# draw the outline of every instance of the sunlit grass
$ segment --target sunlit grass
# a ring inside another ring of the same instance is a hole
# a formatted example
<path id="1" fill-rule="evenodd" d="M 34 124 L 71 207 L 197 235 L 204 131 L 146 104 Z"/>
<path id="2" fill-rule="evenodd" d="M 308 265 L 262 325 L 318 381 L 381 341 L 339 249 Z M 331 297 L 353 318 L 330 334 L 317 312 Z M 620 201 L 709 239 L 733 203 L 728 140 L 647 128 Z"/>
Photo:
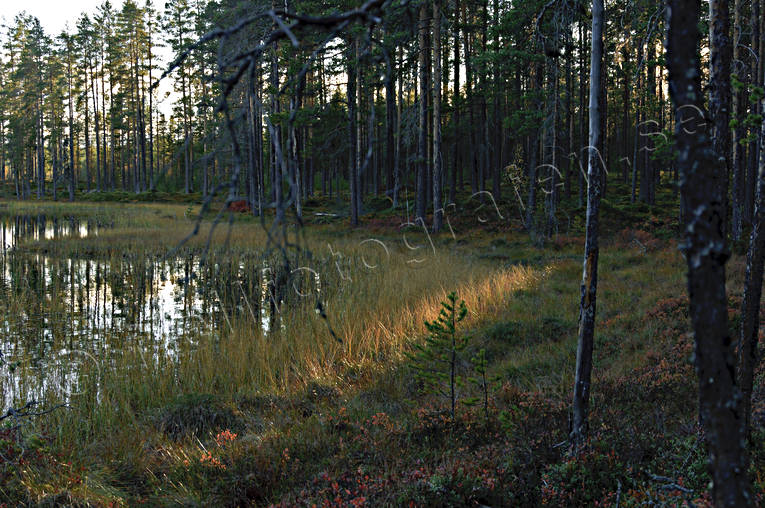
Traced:
<path id="1" fill-rule="evenodd" d="M 298 468 L 306 476 L 328 468 L 357 467 L 339 452 L 343 445 L 324 412 L 344 411 L 359 422 L 381 412 L 398 415 L 396 440 L 403 440 L 401 455 L 419 438 L 407 433 L 415 407 L 437 407 L 438 401 L 421 395 L 412 384 L 403 353 L 425 336 L 424 320 L 433 320 L 446 294 L 454 290 L 470 311 L 463 330 L 470 338 L 469 352 L 486 347 L 490 356 L 489 375 L 500 379 L 502 396 L 496 387 L 496 398 L 533 393 L 564 408 L 570 398 L 575 363 L 581 271 L 581 238 L 560 238 L 543 249 L 532 247 L 522 233 L 475 232 L 455 239 L 448 235 L 432 238 L 415 231 L 384 231 L 376 233 L 334 225 L 309 228 L 299 242 L 304 251 L 290 268 L 300 275 L 290 283 L 283 307 L 265 331 L 260 310 L 223 308 L 217 329 L 199 328 L 176 339 L 177 348 L 170 353 L 162 343 L 149 354 L 145 339 L 118 330 L 103 339 L 113 346 L 113 353 L 100 362 L 83 363 L 85 386 L 71 399 L 71 408 L 48 415 L 39 430 L 54 429 L 55 444 L 85 469 L 86 487 L 69 487 L 61 478 L 31 469 L 22 476 L 29 498 L 39 502 L 51 491 L 69 490 L 76 498 L 106 504 L 106 500 L 150 499 L 159 503 L 185 503 L 232 502 L 236 493 L 209 493 L 216 481 L 258 482 L 260 468 L 277 467 L 286 446 L 305 461 Z M 664 300 L 681 300 L 685 295 L 684 260 L 673 243 L 646 252 L 634 243 L 606 238 L 601 246 L 592 403 L 595 423 L 604 417 L 601 409 L 615 410 L 600 392 L 608 386 L 630 391 L 633 375 L 646 367 L 649 355 L 665 354 L 674 336 L 667 337 L 665 321 L 654 319 L 651 314 Z M 85 239 L 31 242 L 20 249 L 22 255 L 84 256 L 119 265 L 120 260 L 163 256 L 187 235 L 195 223 L 183 205 L 139 205 L 124 214 L 101 204 L 79 208 L 80 217 L 113 217 L 114 224 Z M 190 435 L 177 441 L 160 430 L 161 417 L 184 395 L 210 394 L 237 422 L 237 442 L 219 456 L 240 470 L 224 473 L 199 460 L 215 446 L 213 435 Z M 242 263 L 246 270 L 260 270 L 263 259 L 276 268 L 280 257 L 265 253 L 269 239 L 256 220 L 238 218 L 230 232 L 225 224 L 214 234 L 210 262 Z M 18 315 L 40 304 L 31 288 L 17 293 L 5 303 L 4 311 Z M 271 502 L 300 483 L 301 478 L 280 477 L 264 486 L 264 498 Z M 743 260 L 734 256 L 729 268 L 730 294 L 740 294 Z M 201 234 L 180 252 L 200 255 L 210 223 L 204 223 Z M 566 424 L 556 421 L 543 430 L 560 440 Z M 54 298 L 46 303 L 54 315 L 66 314 L 66 306 Z M 51 205 L 47 213 L 67 216 L 68 206 Z M 232 279 L 224 279 L 221 291 L 241 291 Z M 17 368 L 32 376 L 32 358 Z M 326 321 L 314 310 L 318 300 L 326 311 Z M 320 291 L 313 283 L 312 272 L 320 274 Z M 668 416 L 693 422 L 693 414 Z M 680 331 L 686 325 L 681 316 L 673 325 Z M 468 385 L 460 395 L 475 395 Z M 290 285 L 298 283 L 302 296 Z"/>
<path id="2" fill-rule="evenodd" d="M 262 329 L 260 312 L 226 310 L 225 323 L 215 331 L 203 331 L 177 338 L 177 350 L 170 354 L 160 342 L 155 352 L 146 351 L 145 341 L 116 330 L 98 338 L 110 344 L 112 353 L 96 362 L 83 361 L 80 370 L 83 386 L 71 398 L 71 408 L 51 414 L 45 424 L 58 429 L 56 439 L 62 448 L 105 457 L 133 457 L 139 465 L 144 460 L 134 455 L 148 436 L 162 440 L 156 429 L 156 413 L 182 393 L 214 393 L 228 398 L 263 393 L 292 394 L 315 379 L 350 390 L 372 381 L 375 375 L 401 362 L 403 351 L 424 336 L 424 321 L 434 318 L 446 293 L 455 289 L 471 311 L 466 324 L 474 328 L 501 316 L 517 289 L 531 289 L 550 272 L 543 266 L 514 266 L 509 260 L 502 263 L 473 256 L 473 244 L 463 245 L 450 238 L 433 238 L 416 231 L 376 235 L 372 243 L 368 233 L 341 234 L 332 227 L 307 232 L 300 245 L 312 256 L 300 256 L 301 266 L 320 274 L 321 290 L 312 287 L 306 270 L 300 295 L 290 286 L 286 300 L 268 332 Z M 15 214 L 43 214 L 49 217 L 73 217 L 103 225 L 95 235 L 29 242 L 20 246 L 15 256 L 56 256 L 97 259 L 117 267 L 125 259 L 162 257 L 185 239 L 195 224 L 193 216 L 184 206 L 158 205 L 107 206 L 98 204 L 12 204 L 2 213 Z M 279 257 L 265 256 L 269 238 L 258 221 L 237 221 L 230 230 L 226 224 L 220 225 L 211 240 L 211 263 L 231 258 L 234 264 L 242 262 L 252 270 L 257 270 L 259 256 L 277 264 Z M 11 316 L 41 303 L 32 288 L 14 294 L 3 306 Z M 205 245 L 210 224 L 205 222 L 199 234 L 179 251 L 198 253 Z M 35 371 L 31 357 L 17 367 L 21 388 L 34 381 Z M 63 299 L 52 298 L 45 302 L 48 315 L 66 315 L 67 305 Z M 516 246 L 506 252 L 506 258 L 534 258 L 534 248 Z M 326 320 L 314 311 L 319 298 L 326 310 Z M 239 291 L 234 283 L 229 291 Z"/>

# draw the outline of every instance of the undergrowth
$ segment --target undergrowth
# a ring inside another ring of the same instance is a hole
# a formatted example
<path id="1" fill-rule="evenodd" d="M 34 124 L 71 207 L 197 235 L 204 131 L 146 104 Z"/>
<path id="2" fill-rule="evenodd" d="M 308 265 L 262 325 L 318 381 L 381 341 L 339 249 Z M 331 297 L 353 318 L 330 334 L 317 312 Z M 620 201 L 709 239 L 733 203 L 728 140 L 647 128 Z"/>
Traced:
<path id="1" fill-rule="evenodd" d="M 582 239 L 575 227 L 542 250 L 529 245 L 524 235 L 503 227 L 478 231 L 468 237 L 434 239 L 440 258 L 418 275 L 390 264 L 389 271 L 362 275 L 338 295 L 329 315 L 344 343 L 325 340 L 325 329 L 301 314 L 293 316 L 300 342 L 289 342 L 290 335 L 252 338 L 251 322 L 233 323 L 230 337 L 203 346 L 176 365 L 159 365 L 123 378 L 124 370 L 105 373 L 100 398 L 34 422 L 33 426 L 0 432 L 0 500 L 12 504 L 284 506 L 642 506 L 708 505 L 705 439 L 697 424 L 696 393 L 682 259 L 668 232 L 676 225 L 661 208 L 643 210 L 615 204 L 623 210 L 624 221 L 607 224 L 609 233 L 602 248 L 589 443 L 578 455 L 571 455 L 566 444 L 576 341 Z M 469 359 L 482 355 L 487 385 L 466 383 L 458 387 L 460 401 L 488 397 L 488 406 L 459 404 L 452 419 L 448 402 L 424 391 L 406 363 L 404 354 L 425 338 L 424 321 L 436 317 L 441 299 L 455 286 L 469 310 L 462 331 L 469 339 L 457 369 L 466 375 L 473 371 Z M 751 473 L 760 503 L 765 489 L 764 418 L 755 418 Z M 728 267 L 731 314 L 735 320 L 743 278 L 743 258 L 735 256 Z M 351 245 L 365 238 L 364 231 L 345 236 L 344 252 L 349 258 L 363 253 Z M 393 242 L 385 213 L 370 219 L 381 237 Z M 339 230 L 330 223 L 315 234 L 323 241 L 339 242 Z M 155 218 L 142 227 L 145 232 L 183 218 Z M 111 240 L 127 242 L 116 227 Z M 760 387 L 754 410 L 765 401 Z M 149 204 L 142 214 L 157 215 Z M 409 255 L 401 248 L 393 256 Z M 136 359 L 129 348 L 124 357 Z"/>

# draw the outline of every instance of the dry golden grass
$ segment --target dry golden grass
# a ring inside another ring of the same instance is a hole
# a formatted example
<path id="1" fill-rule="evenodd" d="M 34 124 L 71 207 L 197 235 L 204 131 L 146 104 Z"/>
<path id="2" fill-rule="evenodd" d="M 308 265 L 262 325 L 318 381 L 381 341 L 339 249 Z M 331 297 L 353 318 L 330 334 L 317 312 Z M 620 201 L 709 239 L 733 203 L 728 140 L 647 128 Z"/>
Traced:
<path id="1" fill-rule="evenodd" d="M 86 386 L 72 397 L 72 410 L 52 415 L 52 424 L 63 430 L 59 437 L 65 447 L 104 448 L 119 456 L 138 446 L 151 413 L 184 393 L 246 394 L 263 393 L 291 393 L 315 379 L 345 388 L 399 363 L 411 342 L 423 339 L 424 321 L 434 319 L 447 292 L 455 291 L 471 311 L 465 325 L 473 328 L 502 316 L 517 289 L 532 289 L 546 275 L 543 269 L 475 257 L 474 243 L 461 245 L 447 237 L 432 239 L 417 231 L 377 235 L 372 242 L 366 231 L 348 232 L 344 226 L 313 229 L 298 237 L 294 229 L 287 228 L 291 239 L 307 249 L 293 259 L 293 269 L 307 267 L 320 275 L 321 291 L 299 294 L 292 289 L 269 333 L 262 330 L 261 316 L 246 312 L 225 316 L 226 325 L 214 332 L 199 331 L 176 338 L 172 353 L 160 342 L 152 352 L 146 350 L 146 341 L 116 329 L 100 339 L 109 343 L 112 354 L 95 362 L 83 362 Z M 93 236 L 29 242 L 19 252 L 29 255 L 89 257 L 113 264 L 126 255 L 159 257 L 178 245 L 194 227 L 193 211 L 182 205 L 12 204 L 2 213 L 17 214 L 31 213 L 62 217 L 74 216 L 108 225 Z M 258 221 L 237 219 L 232 228 L 222 223 L 211 239 L 213 262 L 233 257 L 234 263 L 247 259 L 249 269 L 259 269 L 258 258 L 278 263 L 278 259 L 264 253 L 269 244 L 266 232 Z M 206 243 L 210 225 L 208 221 L 182 251 L 199 253 Z M 35 300 L 31 294 L 20 293 L 5 304 L 8 311 L 21 312 Z M 19 366 L 19 380 L 32 382 L 35 371 L 28 362 Z M 326 310 L 326 321 L 314 309 L 319 295 Z M 515 255 L 521 259 L 537 252 L 525 245 Z M 486 242 L 492 237 L 481 237 L 472 241 Z M 340 340 L 331 337 L 328 326 Z M 299 274 L 307 280 L 308 270 Z"/>
<path id="2" fill-rule="evenodd" d="M 117 476 L 107 464 L 117 464 L 164 490 L 157 496 L 175 500 L 204 498 L 204 480 L 196 486 L 183 484 L 171 469 L 200 456 L 207 441 L 172 442 L 156 428 L 157 415 L 181 394 L 213 394 L 229 401 L 263 394 L 297 398 L 314 380 L 336 388 L 349 410 L 366 402 L 358 394 L 366 389 L 385 400 L 402 401 L 408 396 L 406 370 L 399 368 L 406 350 L 425 335 L 424 321 L 434 319 L 446 294 L 454 290 L 470 311 L 463 329 L 499 352 L 490 369 L 511 389 L 539 393 L 556 400 L 568 400 L 573 380 L 582 249 L 573 241 L 546 252 L 532 247 L 521 234 L 475 233 L 463 243 L 445 237 L 430 239 L 413 231 L 406 239 L 422 248 L 408 248 L 401 233 L 382 233 L 369 242 L 370 232 L 346 230 L 345 226 L 324 226 L 307 231 L 301 243 L 313 256 L 301 255 L 293 269 L 307 267 L 320 275 L 321 289 L 300 297 L 291 287 L 278 319 L 264 332 L 260 316 L 247 311 L 228 314 L 221 329 L 179 337 L 173 354 L 161 347 L 149 355 L 143 342 L 125 333 L 109 337 L 120 353 L 100 364 L 85 364 L 90 385 L 74 398 L 71 410 L 50 415 L 49 426 L 62 429 L 56 440 L 60 448 L 76 449 L 84 462 L 95 456 L 90 492 L 81 496 L 97 500 L 107 498 Z M 599 386 L 623 378 L 645 363 L 646 352 L 657 345 L 661 325 L 646 317 L 659 301 L 684 295 L 684 262 L 673 246 L 645 254 L 637 247 L 604 242 L 601 252 L 593 400 L 597 407 Z M 89 254 L 109 260 L 125 252 L 159 255 L 176 245 L 194 226 L 183 205 L 131 205 L 131 212 L 114 221 L 116 226 L 87 239 L 28 244 L 31 254 L 43 250 L 61 255 Z M 238 220 L 230 232 L 223 224 L 211 241 L 217 250 L 228 237 L 230 250 L 213 252 L 213 261 L 231 255 L 236 262 L 263 255 L 271 265 L 279 259 L 263 254 L 268 239 L 258 222 Z M 305 433 L 299 436 L 307 448 L 322 437 L 322 424 L 293 413 L 242 433 L 242 440 L 254 444 L 276 434 Z M 742 259 L 733 259 L 729 273 L 733 294 L 741 287 Z M 28 490 L 41 499 L 49 479 L 37 475 L 29 479 Z M 22 312 L 35 298 L 22 292 L 9 304 L 14 312 Z M 210 223 L 204 223 L 201 234 L 186 247 L 196 252 L 203 246 Z M 83 205 L 82 217 L 102 213 L 105 205 Z M 314 311 L 319 296 L 327 313 L 326 321 Z M 105 471 L 114 477 L 101 481 L 96 472 Z M 116 218 L 120 213 L 111 208 L 103 216 Z M 495 337 L 489 330 L 497 324 L 502 329 Z M 614 349 L 604 354 L 601 341 Z M 309 286 L 306 270 L 301 290 Z M 113 498 L 130 498 L 123 493 L 114 493 Z M 56 213 L 69 213 L 64 205 Z M 330 336 L 330 326 L 340 341 Z"/>

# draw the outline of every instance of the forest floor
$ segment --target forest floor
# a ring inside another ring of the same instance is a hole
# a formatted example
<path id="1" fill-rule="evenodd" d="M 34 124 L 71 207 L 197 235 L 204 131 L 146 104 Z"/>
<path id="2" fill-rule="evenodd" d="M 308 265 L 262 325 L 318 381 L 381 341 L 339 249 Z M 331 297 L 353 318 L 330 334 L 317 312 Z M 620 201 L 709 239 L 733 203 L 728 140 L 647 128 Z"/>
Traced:
<path id="1" fill-rule="evenodd" d="M 500 220 L 490 206 L 469 206 L 450 217 L 451 231 L 430 239 L 434 260 L 419 270 L 391 267 L 387 273 L 354 278 L 359 286 L 334 303 L 328 318 L 345 342 L 329 344 L 321 326 L 306 327 L 284 365 L 295 374 L 280 381 L 247 373 L 282 361 L 274 344 L 244 345 L 253 338 L 235 323 L 236 337 L 205 354 L 200 365 L 164 378 L 161 372 L 130 377 L 123 371 L 103 382 L 120 393 L 106 399 L 73 401 L 72 408 L 36 418 L 30 428 L 0 430 L 0 503 L 18 505 L 280 506 L 572 506 L 708 506 L 705 443 L 697 422 L 696 378 L 692 363 L 683 258 L 677 247 L 676 209 L 671 195 L 662 195 L 656 207 L 604 201 L 589 444 L 581 453 L 570 455 L 566 442 L 575 361 L 582 245 L 582 222 L 561 219 L 561 233 L 541 246 L 532 243 L 511 216 L 513 205 L 499 202 Z M 78 214 L 118 226 L 94 238 L 59 242 L 41 241 L 22 247 L 37 252 L 100 256 L 151 245 L 154 253 L 170 248 L 190 231 L 194 207 L 168 204 L 89 204 L 17 203 L 0 201 L 0 213 Z M 422 392 L 403 353 L 424 340 L 423 319 L 432 319 L 445 293 L 453 289 L 466 301 L 469 316 L 460 332 L 469 339 L 458 366 L 465 381 L 459 392 L 461 402 L 483 394 L 470 380 L 470 358 L 483 348 L 487 354 L 488 405 L 458 403 L 456 420 L 449 418 L 447 399 Z M 389 246 L 402 244 L 401 215 L 385 211 L 385 205 L 364 217 L 362 227 L 349 232 L 342 212 L 330 202 L 308 203 L 306 228 L 314 245 L 332 244 L 347 256 L 364 254 L 357 245 L 370 237 Z M 759 503 L 765 502 L 765 391 L 762 368 L 758 369 L 751 474 Z M 737 245 L 728 268 L 731 327 L 737 326 L 746 261 Z M 237 216 L 230 246 L 247 249 L 258 220 Z M 406 262 L 412 254 L 400 246 L 391 248 L 391 259 Z M 223 229 L 213 236 L 215 246 L 226 240 Z M 583 216 L 571 206 L 568 216 Z"/>

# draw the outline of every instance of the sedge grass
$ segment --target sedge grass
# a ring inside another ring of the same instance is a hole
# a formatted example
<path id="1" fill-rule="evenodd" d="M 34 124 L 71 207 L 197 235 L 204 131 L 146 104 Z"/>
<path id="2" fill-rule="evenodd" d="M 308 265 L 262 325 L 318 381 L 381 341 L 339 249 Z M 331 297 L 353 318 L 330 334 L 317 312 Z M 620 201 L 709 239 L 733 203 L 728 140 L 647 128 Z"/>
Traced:
<path id="1" fill-rule="evenodd" d="M 476 255 L 473 249 L 490 250 L 497 235 L 478 234 L 463 244 L 436 238 L 426 261 L 413 268 L 410 260 L 430 248 L 424 237 L 417 240 L 427 247 L 414 252 L 403 244 L 400 235 L 387 234 L 375 237 L 387 245 L 387 254 L 365 242 L 369 235 L 360 231 L 339 236 L 331 227 L 307 235 L 313 255 L 307 265 L 321 275 L 321 291 L 288 300 L 271 330 L 264 331 L 255 312 L 227 310 L 227 324 L 214 332 L 199 331 L 179 339 L 179 348 L 171 354 L 159 347 L 149 355 L 142 343 L 128 333 L 110 338 L 120 345 L 118 356 L 91 367 L 90 384 L 72 400 L 72 409 L 52 414 L 45 425 L 59 430 L 58 447 L 76 451 L 93 470 L 93 500 L 106 493 L 125 500 L 130 494 L 111 490 L 117 476 L 108 463 L 127 469 L 118 475 L 161 486 L 165 499 L 204 499 L 204 493 L 156 464 L 178 464 L 200 455 L 200 441 L 172 443 L 156 429 L 157 414 L 180 394 L 213 393 L 229 400 L 264 393 L 290 396 L 316 379 L 340 388 L 344 397 L 385 380 L 379 399 L 405 398 L 407 378 L 397 366 L 411 342 L 423 339 L 425 320 L 433 320 L 446 293 L 455 289 L 470 311 L 465 327 L 481 341 L 484 328 L 495 322 L 521 323 L 525 330 L 544 331 L 550 319 L 556 319 L 561 329 L 538 340 L 512 340 L 500 358 L 491 365 L 491 375 L 501 375 L 505 383 L 567 401 L 573 379 L 581 266 L 576 245 L 545 255 L 514 236 L 498 245 L 490 257 Z M 605 243 L 601 253 L 597 339 L 607 335 L 618 340 L 619 349 L 605 357 L 596 353 L 593 394 L 601 382 L 622 378 L 645 361 L 644 351 L 654 346 L 660 331 L 645 318 L 658 301 L 683 294 L 683 261 L 672 246 L 646 255 L 640 249 Z M 139 225 L 129 222 L 83 242 L 66 240 L 60 252 L 75 253 L 84 245 L 113 260 L 111 249 L 157 253 L 169 247 L 188 231 L 192 221 L 174 222 L 176 230 L 161 234 L 166 220 L 150 210 Z M 262 249 L 267 242 L 258 224 L 242 223 L 231 232 L 233 253 Z M 268 435 L 290 433 L 294 423 L 287 414 L 281 422 L 273 420 L 246 428 L 247 439 L 254 443 Z M 306 420 L 298 430 L 306 442 L 321 440 L 321 428 Z M 741 260 L 734 260 L 730 276 L 734 294 L 741 277 Z M 327 322 L 313 311 L 318 296 L 327 308 Z M 28 491 L 40 493 L 44 478 L 30 478 Z M 27 294 L 13 304 L 21 311 L 33 297 Z M 536 260 L 528 265 L 514 264 L 518 260 Z M 342 341 L 329 335 L 328 324 Z"/>

